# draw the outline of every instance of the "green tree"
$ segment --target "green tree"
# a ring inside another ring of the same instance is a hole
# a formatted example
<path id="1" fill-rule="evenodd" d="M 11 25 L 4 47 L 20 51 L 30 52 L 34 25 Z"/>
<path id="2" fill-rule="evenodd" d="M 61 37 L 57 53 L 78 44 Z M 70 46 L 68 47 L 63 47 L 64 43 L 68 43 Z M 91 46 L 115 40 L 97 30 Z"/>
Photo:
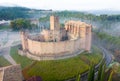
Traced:
<path id="1" fill-rule="evenodd" d="M 108 81 L 112 81 L 112 78 L 113 72 L 112 70 L 108 79 Z"/>
<path id="2" fill-rule="evenodd" d="M 88 81 L 94 81 L 94 65 L 91 65 L 88 75 Z"/>
<path id="3" fill-rule="evenodd" d="M 1 8 L 0 9 L 0 20 L 4 20 L 2 19 L 7 20 L 12 20 L 18 18 L 29 18 L 29 16 L 28 12 L 30 9 L 22 7 L 3 7 Z"/>
<path id="4" fill-rule="evenodd" d="M 11 24 L 10 25 L 13 30 L 17 30 L 26 29 L 31 29 L 31 24 L 29 20 L 24 19 L 20 18 L 22 19 L 18 19 L 11 21 Z"/>
<path id="5" fill-rule="evenodd" d="M 94 81 L 94 77 L 95 71 L 95 66 L 93 65 L 92 77 L 92 81 Z"/>
<path id="6" fill-rule="evenodd" d="M 103 66 L 105 62 L 104 60 L 103 60 L 100 65 L 98 70 L 97 81 L 100 81 L 102 70 Z"/>
<path id="7" fill-rule="evenodd" d="M 105 69 L 106 65 L 104 64 L 102 68 L 102 71 L 100 81 L 104 81 L 105 77 Z"/>
<path id="8" fill-rule="evenodd" d="M 17 27 L 15 21 L 11 21 L 10 26 L 13 30 L 17 30 Z"/>
<path id="9" fill-rule="evenodd" d="M 80 81 L 80 76 L 81 78 L 80 74 L 76 77 L 76 81 Z"/>

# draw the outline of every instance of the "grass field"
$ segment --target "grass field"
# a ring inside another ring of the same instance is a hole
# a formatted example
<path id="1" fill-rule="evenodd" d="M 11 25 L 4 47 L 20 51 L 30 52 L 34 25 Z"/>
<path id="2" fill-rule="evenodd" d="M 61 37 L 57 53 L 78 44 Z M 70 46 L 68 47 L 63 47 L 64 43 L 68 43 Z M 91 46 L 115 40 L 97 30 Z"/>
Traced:
<path id="1" fill-rule="evenodd" d="M 22 56 L 18 55 L 18 52 L 17 51 L 18 47 L 12 47 L 10 51 L 10 53 L 14 60 L 19 64 L 21 64 L 21 67 L 24 68 L 31 64 L 33 61 L 30 59 L 24 56 Z"/>
<path id="2" fill-rule="evenodd" d="M 0 56 L 0 67 L 2 67 L 6 66 L 11 65 L 3 56 Z"/>
<path id="3" fill-rule="evenodd" d="M 60 60 L 44 61 L 33 61 L 27 58 L 28 57 L 23 57 L 17 54 L 17 49 L 18 48 L 14 47 L 12 48 L 11 49 L 11 56 L 15 59 L 17 63 L 20 63 L 23 69 L 23 72 L 24 76 L 26 79 L 32 76 L 41 76 L 43 80 L 44 81 L 59 81 L 68 79 L 74 77 L 80 73 L 82 73 L 88 70 L 91 63 L 96 63 L 94 64 L 100 63 L 98 62 L 102 59 L 102 55 L 101 55 L 99 50 L 98 49 L 94 47 L 93 49 L 93 53 L 90 53 L 84 52 L 81 54 L 77 56 L 70 58 Z"/>

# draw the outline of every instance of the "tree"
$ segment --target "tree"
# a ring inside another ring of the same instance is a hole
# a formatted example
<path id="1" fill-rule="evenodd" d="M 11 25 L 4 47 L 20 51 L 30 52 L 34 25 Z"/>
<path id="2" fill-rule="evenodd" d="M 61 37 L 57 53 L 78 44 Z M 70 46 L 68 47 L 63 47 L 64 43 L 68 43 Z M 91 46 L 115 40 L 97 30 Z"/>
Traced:
<path id="1" fill-rule="evenodd" d="M 104 81 L 105 77 L 105 69 L 106 65 L 104 64 L 102 68 L 102 71 L 100 81 Z"/>
<path id="2" fill-rule="evenodd" d="M 17 30 L 26 29 L 31 29 L 31 24 L 29 20 L 24 19 L 20 18 L 22 19 L 18 19 L 11 21 L 10 25 L 13 30 Z"/>
<path id="3" fill-rule="evenodd" d="M 102 64 L 102 62 L 99 67 L 97 79 L 97 81 L 99 81 L 101 77 L 102 69 L 103 65 Z"/>
<path id="4" fill-rule="evenodd" d="M 32 9 L 30 9 L 22 7 L 3 7 L 1 8 L 0 9 L 0 20 L 12 20 L 18 18 L 29 18 L 29 16 L 28 11 Z"/>
<path id="5" fill-rule="evenodd" d="M 112 70 L 108 79 L 108 81 L 112 81 L 112 78 L 113 72 Z"/>
<path id="6" fill-rule="evenodd" d="M 95 74 L 94 76 L 95 72 L 95 68 L 93 64 L 93 66 L 92 77 L 92 81 L 94 81 L 94 78 Z"/>
<path id="7" fill-rule="evenodd" d="M 13 30 L 17 30 L 17 27 L 15 21 L 11 21 L 10 26 Z"/>
<path id="8" fill-rule="evenodd" d="M 100 81 L 101 76 L 104 63 L 106 62 L 103 60 L 100 65 L 98 70 L 97 81 Z"/>
<path id="9" fill-rule="evenodd" d="M 81 78 L 80 74 L 76 77 L 76 81 L 80 81 L 80 76 Z"/>
<path id="10" fill-rule="evenodd" d="M 91 65 L 88 75 L 88 81 L 94 81 L 94 75 L 95 71 L 93 70 L 95 70 L 94 65 Z"/>

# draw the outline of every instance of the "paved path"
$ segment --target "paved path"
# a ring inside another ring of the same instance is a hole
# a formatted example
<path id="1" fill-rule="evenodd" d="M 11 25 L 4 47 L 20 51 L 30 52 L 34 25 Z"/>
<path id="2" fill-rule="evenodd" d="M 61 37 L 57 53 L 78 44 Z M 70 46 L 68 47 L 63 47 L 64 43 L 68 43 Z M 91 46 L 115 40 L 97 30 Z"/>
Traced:
<path id="1" fill-rule="evenodd" d="M 98 47 L 102 52 L 105 56 L 106 64 L 107 66 L 111 63 L 113 55 L 112 53 L 111 55 L 111 52 L 109 50 L 105 49 L 100 40 L 97 36 L 97 35 L 93 33 L 92 38 L 93 36 L 93 39 L 92 44 Z"/>
<path id="2" fill-rule="evenodd" d="M 108 52 L 110 51 L 104 48 L 105 47 L 100 47 L 100 48 L 103 53 L 104 54 L 105 54 L 106 65 L 109 66 L 109 65 L 112 61 L 112 56 L 111 52 Z"/>
<path id="3" fill-rule="evenodd" d="M 8 60 L 12 65 L 15 65 L 16 63 L 13 58 L 10 56 L 10 48 L 11 46 L 19 44 L 20 42 L 13 44 L 15 41 L 19 41 L 19 39 L 18 38 L 19 36 L 14 36 L 14 34 L 10 34 L 10 35 L 8 34 L 9 36 L 8 36 L 8 40 L 7 43 L 5 45 L 2 45 L 0 46 L 0 56 L 3 56 L 6 60 Z M 5 38 L 4 36 L 6 35 L 4 35 L 3 36 L 1 35 L 1 37 Z M 1 33 L 1 32 L 0 32 Z M 15 40 L 14 39 L 15 39 Z M 17 39 L 17 40 L 16 39 Z"/>
<path id="4" fill-rule="evenodd" d="M 0 56 L 1 55 L 13 65 L 17 64 L 16 63 L 12 57 L 10 55 L 10 47 L 6 47 L 2 49 L 1 50 Z"/>

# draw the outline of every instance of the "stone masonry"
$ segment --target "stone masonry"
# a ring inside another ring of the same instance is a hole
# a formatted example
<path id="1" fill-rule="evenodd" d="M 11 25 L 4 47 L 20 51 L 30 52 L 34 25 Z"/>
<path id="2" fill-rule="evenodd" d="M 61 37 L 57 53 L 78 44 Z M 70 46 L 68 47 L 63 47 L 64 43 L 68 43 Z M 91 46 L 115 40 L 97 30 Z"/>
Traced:
<path id="1" fill-rule="evenodd" d="M 88 24 L 84 23 L 86 22 L 75 21 L 71 21 L 73 20 L 68 21 L 65 23 L 65 27 L 62 27 L 61 29 L 59 22 L 59 18 L 54 16 L 51 16 L 50 19 L 50 30 L 43 30 L 42 33 L 37 36 L 32 36 L 25 32 L 21 32 L 22 47 L 22 51 L 23 49 L 24 54 L 32 54 L 30 55 L 25 55 L 28 56 L 34 55 L 40 57 L 44 56 L 43 57 L 43 59 L 46 55 L 47 57 L 51 56 L 55 56 L 56 57 L 62 55 L 66 56 L 69 55 L 73 54 L 81 50 L 83 50 L 90 51 L 91 49 L 91 30 L 92 26 Z"/>
<path id="2" fill-rule="evenodd" d="M 9 66 L 0 68 L 0 81 L 23 81 L 23 78 L 20 65 L 13 65 Z"/>

